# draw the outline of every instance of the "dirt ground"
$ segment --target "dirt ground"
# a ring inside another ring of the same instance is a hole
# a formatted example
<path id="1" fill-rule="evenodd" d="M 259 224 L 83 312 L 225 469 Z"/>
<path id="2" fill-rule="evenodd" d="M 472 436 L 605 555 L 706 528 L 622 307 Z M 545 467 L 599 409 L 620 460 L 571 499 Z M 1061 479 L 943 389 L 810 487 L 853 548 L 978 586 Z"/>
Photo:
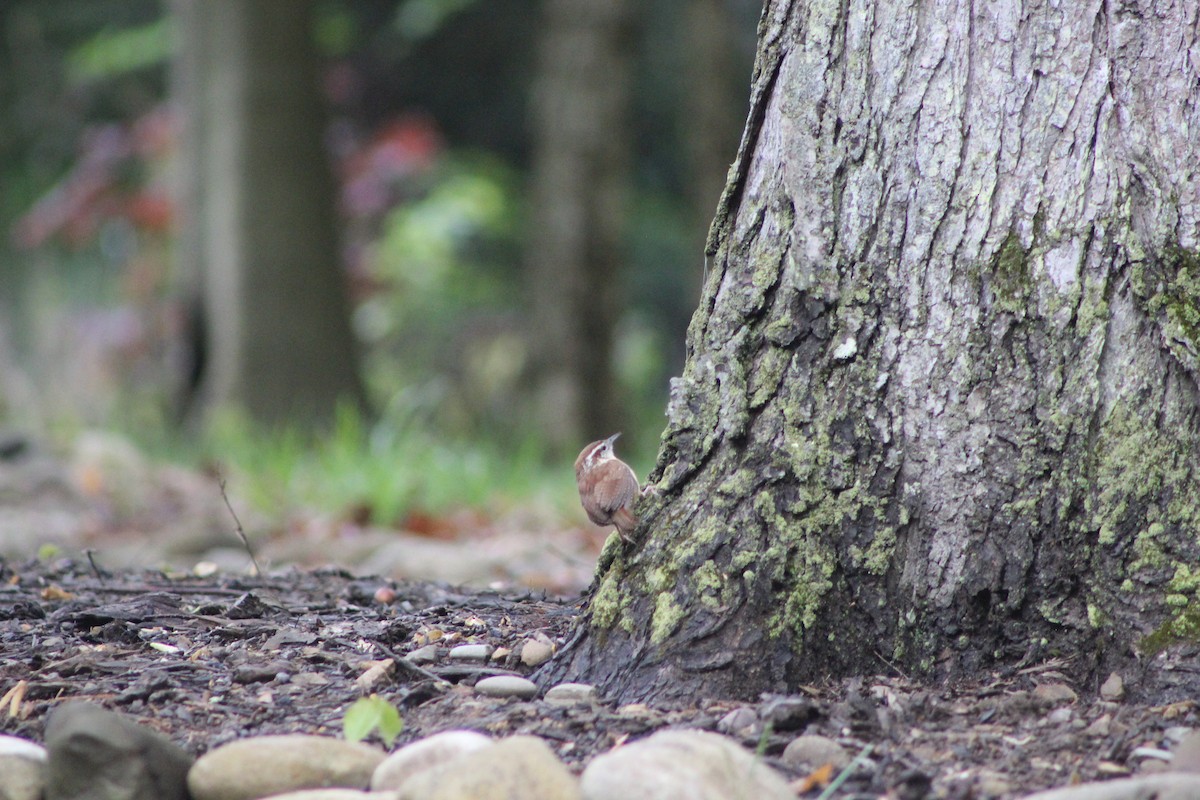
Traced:
<path id="1" fill-rule="evenodd" d="M 795 697 L 766 697 L 754 705 L 708 697 L 689 707 L 552 706 L 542 701 L 484 698 L 469 687 L 490 674 L 532 673 L 516 656 L 521 642 L 539 633 L 562 646 L 578 609 L 574 601 L 529 594 L 466 591 L 436 584 L 402 583 L 353 576 L 341 570 L 287 571 L 261 578 L 176 576 L 150 571 L 103 572 L 83 561 L 0 563 L 0 731 L 41 741 L 46 714 L 64 700 L 85 698 L 138 718 L 195 754 L 232 739 L 266 733 L 301 732 L 340 735 L 343 712 L 357 697 L 376 692 L 399 707 L 406 723 L 399 744 L 449 728 L 470 727 L 495 735 L 530 733 L 543 737 L 577 771 L 594 755 L 663 727 L 699 727 L 731 734 L 796 780 L 809 770 L 788 768 L 779 757 L 786 745 L 800 733 L 819 733 L 838 740 L 852 754 L 867 753 L 834 797 L 949 798 L 1017 797 L 1030 791 L 1163 768 L 1155 753 L 1169 749 L 1198 723 L 1195 702 L 1151 706 L 1119 699 L 1099 700 L 1073 684 L 1069 664 L 1046 663 L 967 686 L 922 687 L 896 675 L 880 675 L 809 687 Z M 461 643 L 486 643 L 502 651 L 486 664 L 456 663 L 445 657 L 449 648 Z M 401 657 L 430 643 L 442 654 L 435 662 L 417 668 Z M 817 795 L 822 782 L 818 774 L 809 796 Z"/>

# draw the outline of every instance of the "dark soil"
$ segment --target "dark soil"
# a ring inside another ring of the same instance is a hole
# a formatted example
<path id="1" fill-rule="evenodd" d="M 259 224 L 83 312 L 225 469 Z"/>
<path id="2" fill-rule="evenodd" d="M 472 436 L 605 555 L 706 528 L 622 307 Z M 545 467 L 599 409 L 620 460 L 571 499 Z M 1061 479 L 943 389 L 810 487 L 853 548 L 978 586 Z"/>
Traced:
<path id="1" fill-rule="evenodd" d="M 1161 706 L 1097 700 L 1072 686 L 1068 664 L 1048 663 L 969 686 L 923 687 L 900 676 L 876 676 L 810 687 L 796 697 L 766 697 L 754 705 L 704 697 L 687 707 L 558 707 L 541 702 L 481 697 L 469 687 L 488 674 L 532 673 L 515 658 L 522 640 L 540 631 L 562 647 L 568 640 L 577 603 L 540 596 L 465 591 L 434 584 L 400 584 L 329 570 L 280 573 L 261 578 L 171 576 L 155 572 L 98 573 L 82 563 L 0 563 L 0 731 L 41 741 L 45 717 L 59 702 L 84 698 L 133 716 L 196 754 L 234 738 L 283 732 L 340 735 L 344 709 L 363 694 L 376 693 L 397 705 L 406 723 L 399 744 L 450 728 L 469 727 L 500 736 L 524 732 L 544 737 L 576 771 L 596 754 L 664 727 L 692 727 L 729 732 L 792 778 L 807 777 L 778 759 L 785 746 L 800 733 L 819 733 L 839 741 L 853 754 L 869 751 L 834 797 L 1013 797 L 1042 788 L 1119 776 L 1161 765 L 1136 748 L 1169 749 L 1197 720 L 1196 704 L 1186 701 Z M 450 664 L 444 650 L 468 641 L 512 650 L 512 654 L 484 665 Z M 442 658 L 428 667 L 410 667 L 401 657 L 428 642 L 444 647 Z"/>

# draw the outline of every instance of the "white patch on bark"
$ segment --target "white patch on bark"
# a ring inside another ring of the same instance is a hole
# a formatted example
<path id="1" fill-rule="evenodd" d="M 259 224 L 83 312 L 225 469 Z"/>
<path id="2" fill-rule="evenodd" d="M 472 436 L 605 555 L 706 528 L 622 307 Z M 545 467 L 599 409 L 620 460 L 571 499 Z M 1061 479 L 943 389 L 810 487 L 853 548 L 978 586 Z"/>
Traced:
<path id="1" fill-rule="evenodd" d="M 1082 242 L 1077 238 L 1070 238 L 1045 254 L 1044 263 L 1047 274 L 1057 289 L 1063 291 L 1077 282 L 1082 246 Z"/>

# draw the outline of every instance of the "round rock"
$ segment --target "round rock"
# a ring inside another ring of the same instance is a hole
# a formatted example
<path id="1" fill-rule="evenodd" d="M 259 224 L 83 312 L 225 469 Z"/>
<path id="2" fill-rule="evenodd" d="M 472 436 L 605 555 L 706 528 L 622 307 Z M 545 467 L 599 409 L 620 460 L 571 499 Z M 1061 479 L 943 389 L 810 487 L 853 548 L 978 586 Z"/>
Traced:
<path id="1" fill-rule="evenodd" d="M 589 684 L 579 683 L 563 683 L 550 688 L 545 694 L 544 700 L 553 705 L 566 705 L 589 704 L 595 701 L 597 697 L 597 691 L 595 687 Z"/>
<path id="2" fill-rule="evenodd" d="M 514 736 L 498 741 L 489 747 L 463 755 L 418 773 L 407 780 L 397 794 L 398 800 L 463 800 L 467 798 L 535 798 L 539 800 L 581 800 L 578 782 L 542 740 L 531 736 Z"/>
<path id="3" fill-rule="evenodd" d="M 474 687 L 477 692 L 486 696 L 499 697 L 515 697 L 525 699 L 534 697 L 538 691 L 537 685 L 530 680 L 517 676 L 510 676 L 505 675 L 489 677 L 479 680 Z"/>
<path id="4" fill-rule="evenodd" d="M 233 742 L 214 749 L 200 758 L 188 773 L 188 787 L 194 800 L 248 800 L 307 789 L 341 788 L 364 789 L 369 786 L 373 771 L 386 757 L 382 751 L 366 745 L 327 737 L 299 735 L 279 735 L 254 737 Z"/>
<path id="5" fill-rule="evenodd" d="M 737 736 L 752 735 L 761 730 L 758 714 L 753 708 L 742 707 L 730 711 L 718 721 L 717 730 L 721 733 Z"/>
<path id="6" fill-rule="evenodd" d="M 48 717 L 45 736 L 47 754 L 45 800 L 109 800 L 115 796 L 131 800 L 187 800 L 186 778 L 193 757 L 164 736 L 124 715 L 88 702 L 76 701 L 59 706 Z"/>
<path id="7" fill-rule="evenodd" d="M 449 652 L 449 657 L 451 661 L 466 662 L 475 662 L 482 663 L 488 660 L 492 652 L 491 646 L 484 644 L 463 644 L 452 648 Z"/>
<path id="8" fill-rule="evenodd" d="M 1083 784 L 1067 788 L 1055 789 L 1024 796 L 1022 800 L 1143 800 L 1150 797 L 1159 800 L 1192 800 L 1200 796 L 1200 775 L 1181 773 L 1165 773 L 1155 775 Z"/>
<path id="9" fill-rule="evenodd" d="M 313 789 L 301 790 L 272 796 L 270 800 L 395 800 L 395 794 L 391 792 L 367 792 L 353 789 L 337 788 Z"/>
<path id="10" fill-rule="evenodd" d="M 846 766 L 850 759 L 845 749 L 835 741 L 827 737 L 818 735 L 801 735 L 788 744 L 782 756 L 784 763 L 791 767 L 798 768 L 815 769 L 827 763 L 832 763 L 835 769 L 840 769 Z"/>
<path id="11" fill-rule="evenodd" d="M 398 790 L 413 776 L 425 770 L 459 757 L 494 745 L 490 738 L 477 732 L 468 730 L 454 730 L 436 734 L 406 746 L 387 757 L 375 770 L 369 787 L 374 791 Z"/>
<path id="12" fill-rule="evenodd" d="M 1125 696 L 1125 690 L 1123 680 L 1117 672 L 1112 672 L 1100 687 L 1100 694 L 1103 700 L 1114 702 L 1120 702 Z"/>
<path id="13" fill-rule="evenodd" d="M 534 667 L 539 666 L 549 660 L 554 654 L 554 646 L 548 641 L 544 641 L 540 639 L 532 639 L 525 641 L 521 649 L 521 662 L 527 666 Z"/>
<path id="14" fill-rule="evenodd" d="M 47 756 L 46 750 L 40 745 L 20 737 L 0 735 L 0 798 L 7 800 L 41 800 L 45 786 L 45 767 Z"/>
<path id="15" fill-rule="evenodd" d="M 421 665 L 431 664 L 437 662 L 439 649 L 436 644 L 429 644 L 414 650 L 405 656 L 408 661 L 414 664 Z"/>
<path id="16" fill-rule="evenodd" d="M 583 772 L 581 783 L 585 800 L 794 800 L 794 796 L 784 779 L 751 753 L 726 737 L 702 731 L 684 730 L 663 731 L 595 758 Z"/>
<path id="17" fill-rule="evenodd" d="M 1050 682 L 1037 685 L 1033 692 L 1034 701 L 1040 705 L 1051 707 L 1076 702 L 1077 698 L 1075 691 L 1065 684 L 1057 682 Z"/>

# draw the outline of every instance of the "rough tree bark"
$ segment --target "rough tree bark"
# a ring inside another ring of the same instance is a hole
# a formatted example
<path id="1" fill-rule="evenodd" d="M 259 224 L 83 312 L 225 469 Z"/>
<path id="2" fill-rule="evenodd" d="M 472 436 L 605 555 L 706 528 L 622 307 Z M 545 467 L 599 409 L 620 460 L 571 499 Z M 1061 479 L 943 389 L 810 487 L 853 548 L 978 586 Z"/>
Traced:
<path id="1" fill-rule="evenodd" d="M 619 280 L 624 258 L 621 250 L 631 145 L 628 121 L 630 99 L 629 76 L 631 12 L 626 0 L 598 3 L 587 0 L 543 0 L 538 74 L 531 99 L 534 149 L 527 258 L 531 305 L 532 371 L 539 431 L 550 444 L 563 449 L 614 431 L 618 415 L 612 360 L 615 323 L 620 315 Z"/>
<path id="2" fill-rule="evenodd" d="M 309 0 L 231 0 L 213 4 L 190 0 L 174 0 L 183 44 L 176 87 L 184 92 L 184 144 L 193 150 L 183 156 L 183 223 L 191 229 L 181 232 L 183 267 L 200 270 L 208 339 L 206 369 L 201 390 L 202 409 L 235 404 L 263 422 L 329 420 L 339 399 L 363 402 L 336 237 L 333 181 L 322 143 L 324 113 L 319 93 Z"/>
<path id="3" fill-rule="evenodd" d="M 713 267 L 690 329 L 685 373 L 673 384 L 668 426 L 654 475 L 661 494 L 642 503 L 641 545 L 605 551 L 577 643 L 548 670 L 589 681 L 624 699 L 787 690 L 824 676 L 902 670 L 933 676 L 966 675 L 990 667 L 1061 656 L 1082 676 L 1155 663 L 1200 640 L 1200 391 L 1200 37 L 1195 4 L 1169 0 L 1010 3 L 772 0 L 764 8 L 749 119 L 709 243 Z"/>

